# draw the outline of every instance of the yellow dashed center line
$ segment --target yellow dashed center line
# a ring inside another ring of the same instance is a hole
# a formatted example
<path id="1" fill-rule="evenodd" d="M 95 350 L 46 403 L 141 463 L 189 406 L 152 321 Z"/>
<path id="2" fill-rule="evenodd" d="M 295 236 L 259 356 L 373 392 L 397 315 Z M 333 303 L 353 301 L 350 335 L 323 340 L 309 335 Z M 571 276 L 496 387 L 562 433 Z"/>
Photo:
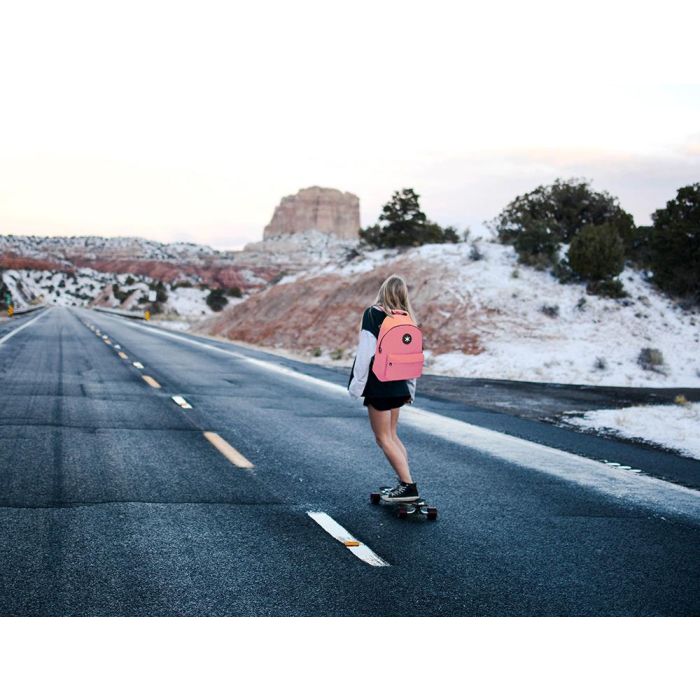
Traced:
<path id="1" fill-rule="evenodd" d="M 213 432 L 203 432 L 206 439 L 231 462 L 236 466 L 242 468 L 252 468 L 254 465 L 219 435 Z"/>
<path id="2" fill-rule="evenodd" d="M 120 351 L 118 354 L 120 358 L 125 360 L 129 358 L 128 357 L 123 351 Z"/>
<path id="3" fill-rule="evenodd" d="M 142 375 L 142 377 L 147 384 L 152 387 L 157 389 L 162 387 L 161 386 L 155 379 L 148 375 Z"/>

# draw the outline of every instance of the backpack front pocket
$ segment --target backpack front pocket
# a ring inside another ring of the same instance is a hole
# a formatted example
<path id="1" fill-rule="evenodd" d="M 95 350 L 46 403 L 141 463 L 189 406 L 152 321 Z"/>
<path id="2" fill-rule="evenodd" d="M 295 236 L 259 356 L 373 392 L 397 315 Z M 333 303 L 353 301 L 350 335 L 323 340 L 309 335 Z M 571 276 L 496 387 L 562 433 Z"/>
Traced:
<path id="1" fill-rule="evenodd" d="M 423 353 L 414 353 L 412 354 L 389 354 L 387 359 L 386 374 L 387 381 L 418 378 L 422 373 L 424 361 Z"/>

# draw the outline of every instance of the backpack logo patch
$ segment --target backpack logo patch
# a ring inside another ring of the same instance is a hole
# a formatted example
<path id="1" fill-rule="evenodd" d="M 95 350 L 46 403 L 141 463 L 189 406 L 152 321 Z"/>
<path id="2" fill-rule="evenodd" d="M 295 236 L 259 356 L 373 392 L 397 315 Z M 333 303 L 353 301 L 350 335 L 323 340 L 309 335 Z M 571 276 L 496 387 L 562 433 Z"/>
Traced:
<path id="1" fill-rule="evenodd" d="M 412 340 L 412 336 L 408 333 L 405 333 L 402 338 L 402 342 L 405 344 L 410 344 Z"/>

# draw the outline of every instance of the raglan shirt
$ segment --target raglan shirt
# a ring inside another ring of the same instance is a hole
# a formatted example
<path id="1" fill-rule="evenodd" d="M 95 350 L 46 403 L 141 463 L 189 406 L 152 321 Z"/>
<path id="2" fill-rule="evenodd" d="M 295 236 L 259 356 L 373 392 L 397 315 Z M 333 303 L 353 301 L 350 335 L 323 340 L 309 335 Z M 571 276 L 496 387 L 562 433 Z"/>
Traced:
<path id="1" fill-rule="evenodd" d="M 380 328 L 383 321 L 386 317 L 386 313 L 378 307 L 372 306 L 364 310 L 355 359 L 351 370 L 348 388 L 350 395 L 355 398 L 366 397 L 378 397 L 385 398 L 410 396 L 413 401 L 415 397 L 416 379 L 381 382 L 371 370 L 373 364 L 375 351 Z"/>

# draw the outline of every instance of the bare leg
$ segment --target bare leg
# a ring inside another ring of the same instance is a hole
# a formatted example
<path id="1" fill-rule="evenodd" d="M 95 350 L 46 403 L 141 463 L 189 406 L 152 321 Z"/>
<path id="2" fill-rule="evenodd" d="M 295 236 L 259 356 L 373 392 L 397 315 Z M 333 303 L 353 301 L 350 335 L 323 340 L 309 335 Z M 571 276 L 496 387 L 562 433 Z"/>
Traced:
<path id="1" fill-rule="evenodd" d="M 407 451 L 404 445 L 399 438 L 397 432 L 397 428 L 399 417 L 400 408 L 396 408 L 391 410 L 391 430 L 392 436 L 394 440 L 402 451 L 408 464 L 408 456 Z"/>
<path id="2" fill-rule="evenodd" d="M 396 473 L 399 479 L 407 483 L 412 483 L 412 481 L 405 453 L 393 439 L 391 427 L 393 411 L 379 411 L 368 405 L 368 411 L 370 424 L 374 433 L 376 442 L 383 451 L 387 459 Z"/>

